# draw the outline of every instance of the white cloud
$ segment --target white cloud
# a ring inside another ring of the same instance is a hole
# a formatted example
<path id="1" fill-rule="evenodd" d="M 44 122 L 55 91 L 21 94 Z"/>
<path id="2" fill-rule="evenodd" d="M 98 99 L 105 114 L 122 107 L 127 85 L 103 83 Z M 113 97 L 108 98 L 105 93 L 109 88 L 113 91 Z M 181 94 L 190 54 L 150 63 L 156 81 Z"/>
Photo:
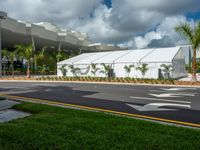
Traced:
<path id="1" fill-rule="evenodd" d="M 110 18 L 110 23 L 112 27 L 118 30 L 125 32 L 144 32 L 150 29 L 162 21 L 165 17 L 172 16 L 180 15 L 181 14 L 199 9 L 200 9 L 200 1 L 198 0 L 147 0 L 122 0 L 124 1 L 117 0 L 113 0 L 113 7 Z"/>
<path id="2" fill-rule="evenodd" d="M 184 42 L 173 32 L 173 27 L 182 21 L 187 21 L 185 17 L 184 18 L 185 13 L 200 10 L 200 0 L 136 0 L 112 0 L 112 9 L 102 4 L 103 0 L 32 0 L 4 0 L 0 2 L 0 10 L 8 12 L 8 15 L 16 19 L 34 22 L 47 21 L 58 25 L 61 27 L 68 27 L 88 33 L 91 38 L 94 42 L 98 42 L 119 44 L 120 46 L 137 47 L 141 48 L 150 46 L 163 45 L 161 43 L 168 44 Z M 139 35 L 145 35 L 143 36 L 137 36 Z"/>
<path id="3" fill-rule="evenodd" d="M 125 39 L 131 35 L 125 34 L 111 27 L 108 21 L 109 18 L 111 14 L 112 8 L 108 8 L 104 5 L 100 5 L 94 12 L 92 18 L 88 18 L 88 19 L 71 22 L 70 25 L 72 27 L 76 27 L 76 29 L 87 33 L 90 35 L 93 40 L 93 41 L 97 42 L 100 41 L 106 43 L 116 43 L 121 41 L 123 37 Z"/>
<path id="4" fill-rule="evenodd" d="M 162 46 L 162 44 L 163 42 L 163 45 L 167 45 L 167 41 L 169 44 L 168 46 L 172 46 L 180 44 L 184 44 L 182 43 L 185 42 L 174 30 L 175 26 L 179 25 L 181 21 L 182 22 L 187 22 L 192 25 L 194 23 L 193 20 L 187 20 L 186 17 L 182 16 L 174 16 L 172 17 L 166 17 L 161 23 L 155 30 L 155 31 L 148 32 L 143 36 L 137 36 L 134 38 L 137 48 L 145 48 L 151 46 L 157 47 Z M 157 43 L 159 45 L 156 45 L 156 41 Z M 155 43 L 152 43 L 153 42 Z"/>
<path id="5" fill-rule="evenodd" d="M 160 33 L 159 32 L 151 31 L 153 32 L 148 32 L 147 35 L 146 33 L 144 37 L 141 36 L 135 37 L 134 41 L 135 39 L 136 47 L 139 48 L 145 48 L 152 40 L 153 39 L 161 39 L 162 38 Z"/>
<path id="6" fill-rule="evenodd" d="M 63 26 L 69 22 L 73 20 L 78 18 L 81 19 L 85 17 L 88 17 L 93 11 L 102 1 L 103 0 L 2 0 L 4 1 L 0 1 L 0 9 L 4 11 L 8 12 L 9 16 L 10 16 L 17 19 L 25 20 L 34 22 L 43 21 L 47 21 L 55 23 L 61 25 L 59 26 Z"/>

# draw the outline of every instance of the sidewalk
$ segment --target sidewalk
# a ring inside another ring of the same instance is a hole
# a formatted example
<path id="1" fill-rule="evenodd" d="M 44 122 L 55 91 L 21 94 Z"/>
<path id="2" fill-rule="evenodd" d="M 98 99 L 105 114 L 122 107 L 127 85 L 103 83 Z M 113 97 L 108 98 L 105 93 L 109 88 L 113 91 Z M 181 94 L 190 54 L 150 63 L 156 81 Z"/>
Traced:
<path id="1" fill-rule="evenodd" d="M 188 74 L 188 77 L 182 78 L 178 80 L 180 81 L 191 81 L 192 75 L 190 74 Z M 197 77 L 197 81 L 200 81 L 200 74 L 197 73 L 196 75 Z"/>
<path id="2" fill-rule="evenodd" d="M 10 100 L 0 100 L 0 123 L 7 122 L 15 119 L 22 118 L 32 115 L 29 113 L 28 113 L 12 109 L 11 108 L 16 105 L 21 103 L 19 102 L 18 102 Z"/>

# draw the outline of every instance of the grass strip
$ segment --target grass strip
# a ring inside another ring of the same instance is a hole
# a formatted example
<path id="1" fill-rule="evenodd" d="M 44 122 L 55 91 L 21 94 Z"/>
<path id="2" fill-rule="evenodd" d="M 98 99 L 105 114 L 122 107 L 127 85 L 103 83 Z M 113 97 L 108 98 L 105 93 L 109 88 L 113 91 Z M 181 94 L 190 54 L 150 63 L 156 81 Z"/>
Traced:
<path id="1" fill-rule="evenodd" d="M 69 149 L 78 150 L 112 150 L 117 149 L 126 150 L 132 150 L 136 149 L 140 150 L 144 149 L 153 150 L 159 150 L 166 149 L 173 150 L 193 149 L 195 150 L 200 149 L 200 130 L 191 129 L 180 127 L 159 124 L 157 123 L 122 117 L 103 113 L 80 110 L 69 109 L 45 105 L 29 103 L 23 103 L 16 106 L 13 108 L 33 113 L 33 115 L 29 117 L 12 121 L 7 123 L 0 123 L 0 149 L 7 150 L 46 150 L 44 149 L 61 150 Z"/>

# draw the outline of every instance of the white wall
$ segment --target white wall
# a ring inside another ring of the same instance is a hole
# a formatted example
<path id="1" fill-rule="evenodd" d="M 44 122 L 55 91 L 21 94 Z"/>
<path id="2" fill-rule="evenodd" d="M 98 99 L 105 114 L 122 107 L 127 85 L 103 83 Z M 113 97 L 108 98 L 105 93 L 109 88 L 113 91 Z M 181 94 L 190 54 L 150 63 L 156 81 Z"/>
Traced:
<path id="1" fill-rule="evenodd" d="M 132 69 L 129 75 L 129 77 L 134 78 L 143 78 L 143 77 L 140 71 L 136 69 L 137 67 L 141 65 L 141 63 L 118 63 L 116 64 L 105 64 L 108 65 L 112 65 L 112 66 L 114 70 L 115 77 L 128 77 L 128 75 L 124 68 L 125 65 L 133 65 L 136 67 L 132 68 Z M 151 78 L 156 79 L 160 76 L 157 75 L 159 74 L 158 71 L 161 67 L 160 67 L 163 63 L 148 63 L 148 66 L 147 66 L 149 69 L 146 73 L 144 77 L 145 78 Z M 94 76 L 91 71 L 92 71 L 91 65 L 74 65 L 74 67 L 77 67 L 81 69 L 81 74 L 78 74 L 78 76 L 89 76 L 94 77 Z M 96 67 L 100 69 L 97 71 L 95 76 L 98 77 L 106 77 L 106 75 L 100 72 L 104 69 L 102 65 L 98 63 Z M 73 73 L 70 70 L 70 68 L 66 66 L 67 71 L 67 76 L 73 77 Z M 63 65 L 58 65 L 58 69 L 57 72 L 58 76 L 62 76 L 62 73 L 59 68 Z M 165 63 L 167 65 L 173 64 L 171 63 Z"/>
<path id="2" fill-rule="evenodd" d="M 143 77 L 140 71 L 135 69 L 141 65 L 141 63 L 117 63 L 119 64 L 114 64 L 114 69 L 116 77 L 127 77 L 128 75 L 125 70 L 124 67 L 126 65 L 133 65 L 136 67 L 132 68 L 132 69 L 129 75 L 129 77 L 138 78 L 143 78 Z M 159 74 L 159 69 L 161 68 L 160 66 L 164 63 L 146 63 L 149 65 L 147 66 L 149 69 L 146 73 L 144 77 L 145 78 L 152 78 L 157 79 Z M 172 63 L 165 63 L 166 65 L 170 65 Z"/>

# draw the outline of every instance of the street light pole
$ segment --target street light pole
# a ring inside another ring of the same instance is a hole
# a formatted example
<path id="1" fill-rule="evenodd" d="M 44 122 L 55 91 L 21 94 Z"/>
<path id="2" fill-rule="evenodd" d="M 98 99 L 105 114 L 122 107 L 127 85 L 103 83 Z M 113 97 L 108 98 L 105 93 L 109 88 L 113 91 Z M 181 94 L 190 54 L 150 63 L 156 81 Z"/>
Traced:
<path id="1" fill-rule="evenodd" d="M 1 39 L 2 41 L 1 36 L 1 22 L 2 20 L 7 18 L 7 13 L 0 11 L 0 78 L 2 78 L 2 50 L 1 47 L 2 49 L 1 43 Z"/>

